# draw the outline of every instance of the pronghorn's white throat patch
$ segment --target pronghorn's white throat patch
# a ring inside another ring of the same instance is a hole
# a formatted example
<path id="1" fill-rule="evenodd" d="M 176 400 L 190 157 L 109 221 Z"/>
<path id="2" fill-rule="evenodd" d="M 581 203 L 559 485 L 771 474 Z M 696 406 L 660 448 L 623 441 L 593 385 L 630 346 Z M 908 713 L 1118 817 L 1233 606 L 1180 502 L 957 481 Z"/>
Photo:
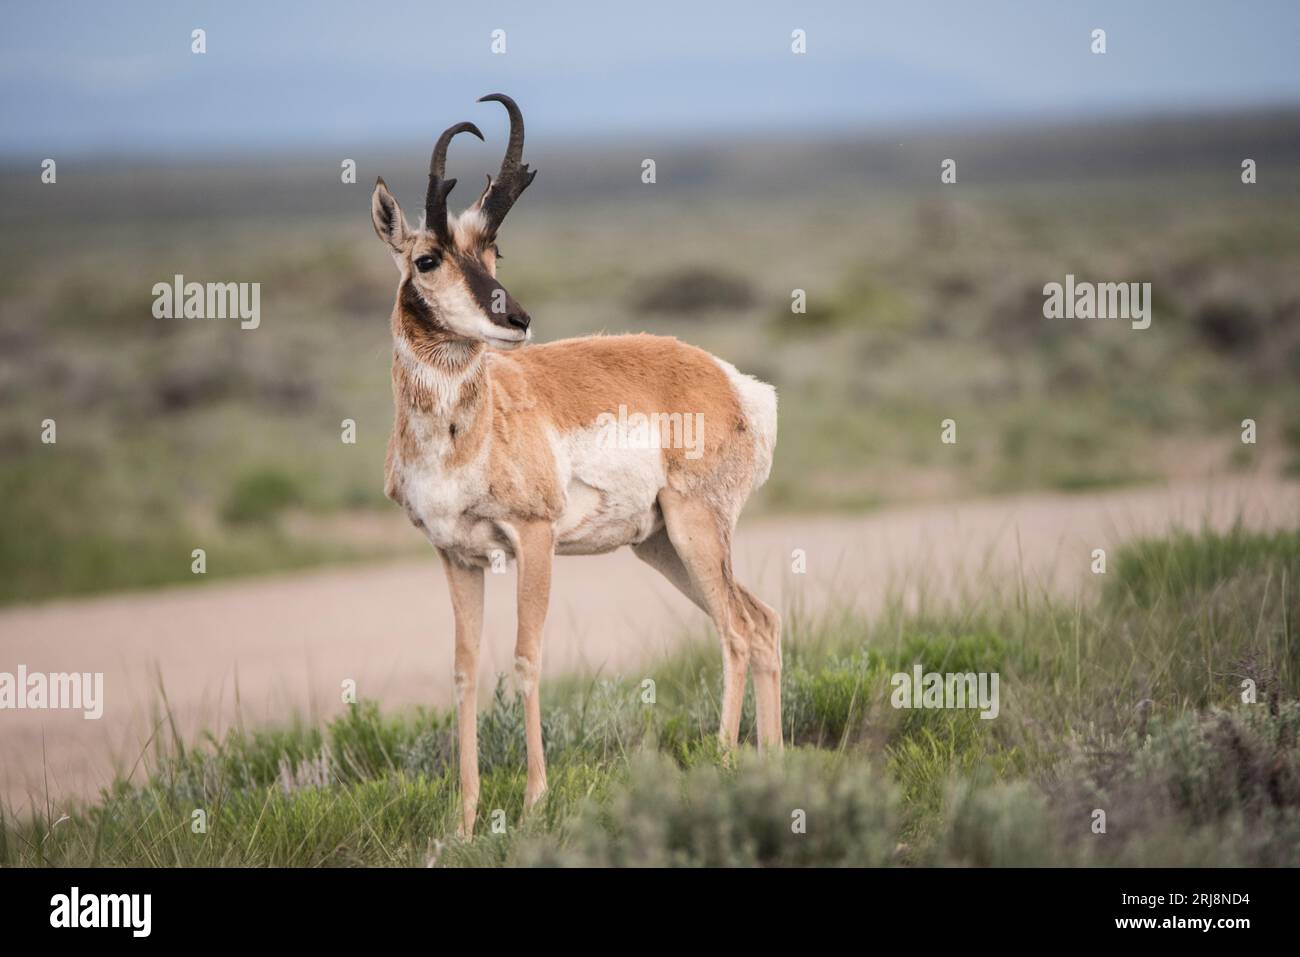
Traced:
<path id="1" fill-rule="evenodd" d="M 405 337 L 399 335 L 395 340 L 395 351 L 407 374 L 420 386 L 429 391 L 433 397 L 435 409 L 444 412 L 449 411 L 458 399 L 462 384 L 480 368 L 482 361 L 481 353 L 475 356 L 463 367 L 453 372 L 439 368 L 421 359 L 414 351 Z"/>

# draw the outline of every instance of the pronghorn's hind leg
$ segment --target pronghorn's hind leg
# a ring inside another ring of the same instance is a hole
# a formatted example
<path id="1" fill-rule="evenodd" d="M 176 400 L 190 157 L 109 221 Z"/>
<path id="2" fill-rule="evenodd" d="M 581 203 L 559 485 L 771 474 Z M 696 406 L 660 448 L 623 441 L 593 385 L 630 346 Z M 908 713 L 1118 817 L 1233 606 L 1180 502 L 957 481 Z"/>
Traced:
<path id="1" fill-rule="evenodd" d="M 781 694 L 781 621 L 777 612 L 757 598 L 742 585 L 737 584 L 736 588 L 747 609 L 753 628 L 750 646 L 750 663 L 754 686 L 759 745 L 760 749 L 770 746 L 781 749 L 783 744 Z"/>
<path id="2" fill-rule="evenodd" d="M 710 609 L 696 588 L 689 571 L 684 564 L 668 535 L 666 527 L 661 527 L 642 542 L 631 547 L 638 557 L 657 570 L 686 597 L 707 614 L 711 614 Z"/>
<path id="3" fill-rule="evenodd" d="M 759 748 L 781 748 L 780 689 L 780 617 L 736 581 L 732 571 L 729 520 L 706 502 L 665 488 L 658 497 L 664 520 L 666 541 L 656 533 L 636 548 L 637 555 L 662 572 L 682 592 L 711 616 L 722 644 L 724 682 L 720 734 L 724 747 L 733 748 L 737 745 L 746 676 L 750 665 L 754 666 Z"/>

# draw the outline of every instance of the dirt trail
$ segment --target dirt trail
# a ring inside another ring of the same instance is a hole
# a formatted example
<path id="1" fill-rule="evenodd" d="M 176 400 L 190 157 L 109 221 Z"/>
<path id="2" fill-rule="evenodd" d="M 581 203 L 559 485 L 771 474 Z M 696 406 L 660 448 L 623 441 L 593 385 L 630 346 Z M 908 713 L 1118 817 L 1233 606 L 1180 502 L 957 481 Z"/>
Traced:
<path id="1" fill-rule="evenodd" d="M 451 611 L 440 565 L 431 553 L 428 559 L 362 567 L 342 567 L 249 580 L 45 604 L 0 611 L 0 672 L 104 672 L 105 708 L 100 720 L 85 720 L 79 712 L 0 710 L 0 798 L 19 810 L 31 801 L 92 795 L 119 769 L 134 765 L 153 726 L 160 679 L 182 733 L 305 716 L 318 719 L 341 711 L 340 683 L 353 678 L 362 697 L 381 700 L 385 707 L 451 703 Z M 1251 527 L 1291 526 L 1300 522 L 1300 484 L 1250 477 L 1080 495 L 1049 494 L 897 509 L 862 515 L 742 521 L 735 547 L 737 573 L 771 605 L 785 607 L 795 600 L 811 611 L 839 601 L 873 612 L 888 594 L 926 592 L 941 599 L 990 582 L 1017 582 L 1063 594 L 1096 586 L 1089 569 L 1091 550 L 1178 524 L 1227 526 L 1239 514 Z M 627 674 L 706 625 L 703 616 L 650 568 L 625 549 L 612 555 L 558 560 L 544 647 L 544 668 L 550 675 L 585 669 Z M 481 680 L 490 681 L 512 661 L 514 571 L 489 577 Z M 790 574 L 792 550 L 805 550 L 807 573 Z"/>

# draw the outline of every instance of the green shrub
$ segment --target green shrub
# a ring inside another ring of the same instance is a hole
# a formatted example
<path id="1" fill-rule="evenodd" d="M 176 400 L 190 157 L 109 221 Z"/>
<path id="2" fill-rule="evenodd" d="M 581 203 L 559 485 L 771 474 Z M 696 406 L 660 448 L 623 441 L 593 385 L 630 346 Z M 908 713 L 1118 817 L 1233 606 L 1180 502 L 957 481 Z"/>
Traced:
<path id="1" fill-rule="evenodd" d="M 301 504 L 303 498 L 300 486 L 291 476 L 274 469 L 263 469 L 245 475 L 236 482 L 225 499 L 221 512 L 223 519 L 232 524 L 272 523 L 285 508 Z"/>
<path id="2" fill-rule="evenodd" d="M 856 653 L 822 660 L 813 667 L 800 663 L 784 671 L 782 686 L 783 723 L 786 740 L 797 743 L 833 747 L 855 739 L 861 735 L 875 707 L 887 695 L 889 677 L 881 661 Z"/>
<path id="3" fill-rule="evenodd" d="M 1138 606 L 1125 594 L 1078 606 L 989 592 L 953 611 L 908 611 L 896 602 L 876 621 L 845 612 L 814 625 L 790 614 L 783 693 L 785 754 L 722 753 L 717 739 L 720 659 L 713 641 L 690 645 L 648 671 L 658 688 L 654 704 L 642 701 L 640 678 L 563 679 L 543 686 L 543 716 L 549 787 L 543 800 L 524 816 L 526 768 L 522 700 L 500 679 L 480 714 L 481 821 L 471 844 L 454 838 L 459 806 L 455 714 L 449 708 L 385 716 L 373 702 L 357 704 L 326 724 L 227 733 L 183 748 L 164 712 L 149 759 L 150 775 L 120 778 L 98 802 L 56 823 L 39 812 L 0 821 L 0 862 L 23 865 L 462 865 L 539 864 L 788 865 L 821 864 L 1271 866 L 1300 864 L 1300 660 L 1293 637 L 1295 594 L 1286 535 L 1244 537 L 1239 532 L 1176 537 L 1152 553 L 1179 571 L 1158 574 L 1152 603 Z M 890 676 L 918 661 L 932 671 L 1000 671 L 1000 715 L 983 721 L 974 709 L 892 709 Z M 206 835 L 194 835 L 186 824 L 197 807 L 212 821 Z M 744 736 L 753 741 L 753 699 L 747 694 L 741 714 Z M 1245 677 L 1255 681 L 1259 704 L 1239 701 Z M 790 829 L 795 811 L 806 814 L 806 833 Z M 1106 812 L 1105 833 L 1092 829 L 1098 809 Z"/>
<path id="4" fill-rule="evenodd" d="M 616 792 L 605 809 L 589 804 L 557 835 L 523 841 L 513 862 L 522 864 L 596 866 L 872 866 L 892 863 L 897 848 L 894 836 L 895 794 L 891 785 L 865 765 L 842 761 L 820 752 L 791 751 L 778 760 L 762 760 L 751 754 L 741 756 L 734 771 L 704 765 L 684 772 L 660 753 L 646 752 L 634 757 L 628 784 Z"/>
<path id="5" fill-rule="evenodd" d="M 754 295 L 748 281 L 741 277 L 699 267 L 686 267 L 644 280 L 636 293 L 631 304 L 633 311 L 641 313 L 691 314 L 717 310 L 744 310 L 754 305 Z"/>
<path id="6" fill-rule="evenodd" d="M 1064 863 L 1058 824 L 1051 816 L 1046 798 L 1037 788 L 1024 781 L 991 784 L 962 779 L 953 781 L 947 799 L 946 815 L 941 833 L 928 852 L 926 862 L 934 865 L 986 867 L 1013 866 L 1039 866 Z"/>

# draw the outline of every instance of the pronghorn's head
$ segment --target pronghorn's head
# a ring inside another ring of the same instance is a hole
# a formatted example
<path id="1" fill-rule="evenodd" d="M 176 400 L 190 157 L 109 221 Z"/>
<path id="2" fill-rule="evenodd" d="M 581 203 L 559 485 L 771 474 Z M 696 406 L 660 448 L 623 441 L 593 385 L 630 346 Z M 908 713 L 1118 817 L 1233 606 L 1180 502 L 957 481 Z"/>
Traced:
<path id="1" fill-rule="evenodd" d="M 510 133 L 506 153 L 496 178 L 489 176 L 487 186 L 476 202 L 458 216 L 448 214 L 447 197 L 457 180 L 445 178 L 446 151 L 453 136 L 466 131 L 484 139 L 475 124 L 462 122 L 446 130 L 437 140 L 431 159 L 423 228 L 412 228 L 381 177 L 377 182 L 372 198 L 373 225 L 380 238 L 389 246 L 401 274 L 394 332 L 419 355 L 450 339 L 480 341 L 505 350 L 517 347 L 530 338 L 530 317 L 495 278 L 500 255 L 497 233 L 508 211 L 536 174 L 522 160 L 524 129 L 521 112 L 512 99 L 501 93 L 480 98 L 502 103 L 509 113 Z"/>

